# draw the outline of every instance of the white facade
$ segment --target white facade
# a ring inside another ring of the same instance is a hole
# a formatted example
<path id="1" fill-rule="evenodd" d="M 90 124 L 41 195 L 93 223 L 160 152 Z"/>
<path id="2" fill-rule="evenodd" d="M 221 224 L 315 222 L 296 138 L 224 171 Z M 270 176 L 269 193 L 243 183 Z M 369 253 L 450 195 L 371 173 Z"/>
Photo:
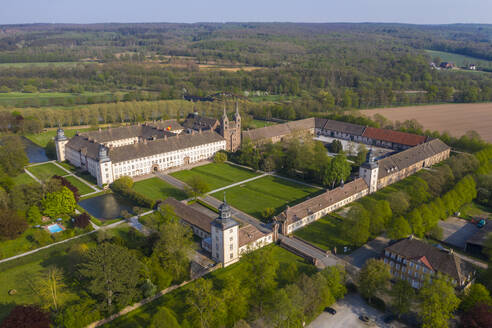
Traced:
<path id="1" fill-rule="evenodd" d="M 260 248 L 272 243 L 273 241 L 273 233 L 272 233 L 265 235 L 265 236 L 240 247 L 239 250 L 239 256 L 241 256 L 247 252 L 252 251 L 253 251 Z"/>
<path id="2" fill-rule="evenodd" d="M 234 263 L 239 260 L 239 249 L 238 245 L 239 229 L 239 225 L 237 224 L 229 228 L 224 229 L 216 225 L 212 225 L 211 229 L 212 237 L 211 235 L 212 243 L 212 258 L 218 262 L 222 262 L 224 267 L 225 267 Z"/>

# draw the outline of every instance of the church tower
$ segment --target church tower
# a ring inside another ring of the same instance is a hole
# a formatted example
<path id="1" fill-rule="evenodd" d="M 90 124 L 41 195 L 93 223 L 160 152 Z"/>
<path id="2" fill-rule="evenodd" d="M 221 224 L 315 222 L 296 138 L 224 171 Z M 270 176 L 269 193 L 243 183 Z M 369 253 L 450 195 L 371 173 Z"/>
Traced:
<path id="1" fill-rule="evenodd" d="M 360 166 L 359 173 L 359 177 L 363 178 L 369 187 L 369 193 L 373 193 L 373 192 L 377 191 L 378 185 L 378 174 L 379 168 L 378 163 L 375 159 L 375 157 L 371 148 L 368 153 L 365 162 Z"/>
<path id="2" fill-rule="evenodd" d="M 235 152 L 236 150 L 240 148 L 242 140 L 241 125 L 241 116 L 240 116 L 238 103 L 236 100 L 236 105 L 234 117 L 234 130 L 232 134 L 231 135 L 231 151 Z"/>
<path id="3" fill-rule="evenodd" d="M 231 207 L 227 204 L 224 192 L 224 201 L 219 207 L 219 217 L 212 222 L 211 227 L 212 251 L 212 258 L 218 262 L 222 263 L 224 267 L 239 261 L 239 242 L 238 238 L 239 234 L 239 223 L 232 218 L 232 212 Z"/>
<path id="4" fill-rule="evenodd" d="M 55 147 L 56 149 L 57 159 L 60 163 L 66 160 L 65 145 L 69 142 L 68 138 L 64 135 L 64 131 L 61 127 L 57 129 L 57 134 L 55 138 Z"/>
<path id="5" fill-rule="evenodd" d="M 224 101 L 224 105 L 223 114 L 220 121 L 220 128 L 219 133 L 226 141 L 226 150 L 229 151 L 231 150 L 231 146 L 230 129 L 229 121 L 226 110 L 226 105 Z"/>

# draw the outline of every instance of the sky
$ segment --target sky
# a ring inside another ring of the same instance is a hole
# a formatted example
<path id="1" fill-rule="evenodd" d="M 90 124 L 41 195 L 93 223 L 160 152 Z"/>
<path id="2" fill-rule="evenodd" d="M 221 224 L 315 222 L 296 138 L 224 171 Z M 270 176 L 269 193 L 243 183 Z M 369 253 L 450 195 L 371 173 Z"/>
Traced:
<path id="1" fill-rule="evenodd" d="M 204 22 L 367 22 L 394 22 L 420 24 L 480 23 L 492 23 L 492 0 L 248 0 L 244 1 L 230 0 L 61 0 L 0 0 L 0 24 L 37 23 L 91 23 L 114 22 L 181 22 L 185 23 Z"/>

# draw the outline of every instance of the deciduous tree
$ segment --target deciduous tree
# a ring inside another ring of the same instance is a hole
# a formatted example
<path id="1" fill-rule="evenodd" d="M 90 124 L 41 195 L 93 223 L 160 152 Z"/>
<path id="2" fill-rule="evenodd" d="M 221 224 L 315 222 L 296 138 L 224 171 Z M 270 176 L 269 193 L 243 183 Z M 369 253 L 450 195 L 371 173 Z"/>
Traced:
<path id="1" fill-rule="evenodd" d="M 423 328 L 447 328 L 449 319 L 453 318 L 453 312 L 459 307 L 459 300 L 455 293 L 454 287 L 449 282 L 446 277 L 436 277 L 431 281 L 425 282 L 419 293 L 420 303 L 420 310 L 419 314 L 421 318 Z"/>
<path id="2" fill-rule="evenodd" d="M 366 261 L 364 266 L 359 273 L 359 284 L 360 282 L 359 290 L 362 296 L 366 297 L 369 301 L 379 292 L 381 292 L 387 288 L 391 277 L 390 270 L 389 266 L 380 260 L 370 259 Z"/>

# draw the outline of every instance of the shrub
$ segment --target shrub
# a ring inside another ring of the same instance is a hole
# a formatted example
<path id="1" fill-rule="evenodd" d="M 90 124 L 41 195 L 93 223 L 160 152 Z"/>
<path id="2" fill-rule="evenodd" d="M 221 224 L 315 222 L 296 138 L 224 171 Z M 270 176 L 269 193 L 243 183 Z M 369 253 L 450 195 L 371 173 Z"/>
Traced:
<path id="1" fill-rule="evenodd" d="M 224 152 L 217 152 L 214 156 L 214 162 L 217 163 L 225 163 L 223 162 L 227 161 L 227 154 Z"/>
<path id="2" fill-rule="evenodd" d="M 28 226 L 26 221 L 20 217 L 15 211 L 11 210 L 0 210 L 0 238 L 9 239 L 14 239 L 20 236 L 26 230 Z"/>
<path id="3" fill-rule="evenodd" d="M 74 218 L 74 226 L 80 228 L 86 228 L 89 224 L 90 220 L 90 216 L 86 213 L 82 213 Z"/>
<path id="4" fill-rule="evenodd" d="M 27 305 L 19 305 L 12 309 L 12 310 L 2 323 L 1 328 L 48 328 L 52 325 L 48 313 L 44 312 L 39 308 L 35 306 Z"/>

